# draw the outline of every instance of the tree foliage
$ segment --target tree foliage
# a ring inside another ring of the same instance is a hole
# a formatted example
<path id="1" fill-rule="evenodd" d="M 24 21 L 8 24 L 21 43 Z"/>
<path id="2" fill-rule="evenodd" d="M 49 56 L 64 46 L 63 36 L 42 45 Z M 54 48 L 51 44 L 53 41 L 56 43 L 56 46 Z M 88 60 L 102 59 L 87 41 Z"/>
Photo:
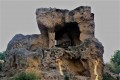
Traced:
<path id="1" fill-rule="evenodd" d="M 110 74 L 106 73 L 104 73 L 103 76 L 103 80 L 117 80 L 113 78 Z"/>
<path id="2" fill-rule="evenodd" d="M 0 60 L 4 60 L 5 58 L 5 52 L 0 52 Z M 0 64 L 0 72 L 2 69 L 3 64 Z"/>
<path id="3" fill-rule="evenodd" d="M 5 58 L 5 52 L 0 52 L 0 60 L 4 60 Z"/>
<path id="4" fill-rule="evenodd" d="M 114 53 L 114 54 L 111 58 L 109 63 L 105 64 L 105 65 L 108 69 L 109 67 L 110 73 L 104 73 L 103 78 L 103 80 L 113 80 L 117 80 L 117 76 L 116 75 L 116 79 L 114 78 L 115 76 L 114 77 L 109 74 L 111 73 L 115 73 L 113 75 L 119 74 L 120 72 L 120 50 L 116 50 Z"/>
<path id="5" fill-rule="evenodd" d="M 111 62 L 117 64 L 115 65 L 120 65 L 120 50 L 116 50 L 118 51 L 115 51 L 115 53 L 111 59 Z"/>
<path id="6" fill-rule="evenodd" d="M 112 57 L 109 65 L 110 69 L 112 72 L 117 74 L 120 73 L 120 50 L 116 50 L 118 51 L 115 51 L 115 53 Z"/>

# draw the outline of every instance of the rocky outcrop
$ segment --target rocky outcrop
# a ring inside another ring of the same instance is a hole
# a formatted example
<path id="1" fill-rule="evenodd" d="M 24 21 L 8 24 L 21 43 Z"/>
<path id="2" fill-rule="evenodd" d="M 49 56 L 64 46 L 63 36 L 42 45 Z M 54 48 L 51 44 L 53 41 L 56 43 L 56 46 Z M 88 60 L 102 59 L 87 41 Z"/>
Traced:
<path id="1" fill-rule="evenodd" d="M 94 36 L 94 16 L 92 12 L 91 14 L 91 8 L 87 6 L 81 6 L 71 11 L 67 10 L 63 10 L 54 8 L 40 8 L 36 10 L 36 17 L 39 29 L 40 29 L 41 33 L 40 35 L 27 35 L 25 36 L 21 34 L 16 35 L 9 43 L 6 50 L 6 57 L 5 61 L 4 70 L 6 76 L 12 76 L 18 73 L 22 72 L 26 72 L 33 71 L 43 79 L 41 80 L 102 80 L 103 70 L 103 57 L 104 49 L 102 45 Z M 56 39 L 56 43 L 55 45 L 55 41 Z"/>
<path id="2" fill-rule="evenodd" d="M 43 79 L 49 80 L 47 78 L 51 77 L 50 80 L 62 80 L 66 76 L 72 80 L 76 78 L 78 78 L 78 80 L 81 80 L 80 77 L 76 77 L 79 76 L 84 76 L 88 78 L 88 80 L 90 80 L 90 75 L 92 79 L 96 79 L 95 78 L 98 74 L 98 79 L 101 80 L 102 74 L 103 64 L 102 57 L 103 51 L 103 47 L 97 40 L 87 39 L 85 42 L 78 46 L 72 47 L 66 48 L 68 49 L 59 48 L 55 47 L 57 48 L 37 48 L 35 50 L 31 51 L 26 49 L 28 48 L 15 48 L 7 52 L 5 67 L 4 66 L 6 73 L 7 76 L 11 76 L 17 73 L 24 71 L 33 71 L 37 73 L 35 74 L 41 75 Z M 27 45 L 26 47 L 28 47 Z M 96 66 L 96 70 L 95 68 Z"/>

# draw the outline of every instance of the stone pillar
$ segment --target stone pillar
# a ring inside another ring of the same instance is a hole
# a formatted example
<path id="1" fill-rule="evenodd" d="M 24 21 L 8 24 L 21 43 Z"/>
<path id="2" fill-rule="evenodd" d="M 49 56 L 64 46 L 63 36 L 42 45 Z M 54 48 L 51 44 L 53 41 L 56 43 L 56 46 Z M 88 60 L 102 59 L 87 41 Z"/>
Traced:
<path id="1" fill-rule="evenodd" d="M 49 48 L 53 48 L 55 45 L 55 35 L 54 28 L 50 28 L 49 30 L 48 28 L 48 32 L 49 44 Z"/>
<path id="2" fill-rule="evenodd" d="M 78 23 L 79 29 L 81 33 L 80 32 L 80 37 L 79 37 L 82 42 L 86 39 L 89 38 L 93 38 L 94 36 L 94 15 L 95 14 L 91 13 L 91 8 L 86 6 L 86 7 L 81 6 L 78 11 L 77 9 L 74 13 L 74 17 L 73 15 L 75 21 Z"/>
<path id="3" fill-rule="evenodd" d="M 40 43 L 41 47 L 49 47 L 48 39 L 49 41 L 48 34 L 48 30 L 46 26 L 41 23 L 37 22 L 38 23 L 38 27 L 40 31 L 41 34 L 40 35 L 38 40 L 34 42 L 34 44 L 39 45 L 38 43 Z"/>

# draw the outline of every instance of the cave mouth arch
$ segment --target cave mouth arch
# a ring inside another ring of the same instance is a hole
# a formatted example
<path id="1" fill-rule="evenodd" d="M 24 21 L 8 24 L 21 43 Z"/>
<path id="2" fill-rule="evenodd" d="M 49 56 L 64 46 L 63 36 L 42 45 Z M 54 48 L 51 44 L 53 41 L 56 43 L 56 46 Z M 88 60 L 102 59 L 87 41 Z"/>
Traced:
<path id="1" fill-rule="evenodd" d="M 62 47 L 75 46 L 80 44 L 80 38 L 79 40 L 80 35 L 79 26 L 78 28 L 78 23 L 76 22 L 68 22 L 70 23 L 65 23 L 64 26 L 59 27 L 61 26 L 56 26 L 55 29 L 55 34 L 56 46 Z"/>

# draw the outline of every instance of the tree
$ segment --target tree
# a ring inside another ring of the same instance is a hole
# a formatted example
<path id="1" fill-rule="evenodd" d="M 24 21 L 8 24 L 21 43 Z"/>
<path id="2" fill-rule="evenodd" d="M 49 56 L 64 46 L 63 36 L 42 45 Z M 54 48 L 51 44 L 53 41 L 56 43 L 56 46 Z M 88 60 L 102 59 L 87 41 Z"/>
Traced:
<path id="1" fill-rule="evenodd" d="M 103 80 L 117 80 L 110 75 L 111 74 L 105 73 L 104 73 L 103 78 Z"/>
<path id="2" fill-rule="evenodd" d="M 114 53 L 114 54 L 111 58 L 109 63 L 105 64 L 106 67 L 109 68 L 110 72 L 104 73 L 103 78 L 103 80 L 119 80 L 118 76 L 117 76 L 120 72 L 120 50 L 116 50 Z M 113 73 L 116 75 L 116 78 L 114 78 L 115 76 L 113 78 L 113 75 L 112 77 Z M 110 74 L 112 73 L 112 75 Z"/>
<path id="3" fill-rule="evenodd" d="M 110 63 L 110 70 L 114 73 L 119 74 L 120 72 L 120 50 L 116 50 L 114 55 L 112 57 Z"/>
<path id="4" fill-rule="evenodd" d="M 115 53 L 111 59 L 112 62 L 118 65 L 120 65 L 120 50 L 116 50 L 118 51 L 115 51 Z"/>

